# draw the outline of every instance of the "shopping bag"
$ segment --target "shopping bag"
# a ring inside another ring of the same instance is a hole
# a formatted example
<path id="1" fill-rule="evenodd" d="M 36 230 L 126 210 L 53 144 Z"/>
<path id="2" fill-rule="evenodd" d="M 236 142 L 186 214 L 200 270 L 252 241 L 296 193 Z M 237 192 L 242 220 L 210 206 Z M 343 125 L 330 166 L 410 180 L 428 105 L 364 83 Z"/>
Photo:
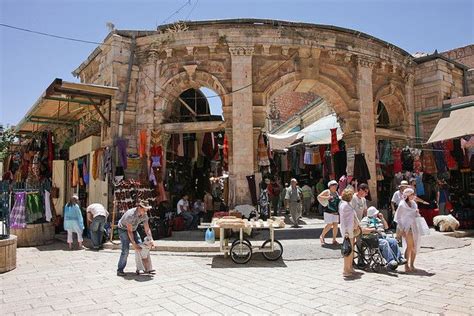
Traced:
<path id="1" fill-rule="evenodd" d="M 212 228 L 208 228 L 206 231 L 205 236 L 205 240 L 206 242 L 211 244 L 215 242 L 215 234 L 213 229 Z"/>
<path id="2" fill-rule="evenodd" d="M 430 234 L 430 231 L 426 221 L 423 217 L 420 216 L 416 218 L 416 224 L 419 231 L 422 236 L 425 236 Z"/>
<path id="3" fill-rule="evenodd" d="M 341 254 L 345 257 L 349 256 L 352 252 L 352 248 L 350 240 L 348 236 L 347 235 L 344 239 L 341 249 Z"/>

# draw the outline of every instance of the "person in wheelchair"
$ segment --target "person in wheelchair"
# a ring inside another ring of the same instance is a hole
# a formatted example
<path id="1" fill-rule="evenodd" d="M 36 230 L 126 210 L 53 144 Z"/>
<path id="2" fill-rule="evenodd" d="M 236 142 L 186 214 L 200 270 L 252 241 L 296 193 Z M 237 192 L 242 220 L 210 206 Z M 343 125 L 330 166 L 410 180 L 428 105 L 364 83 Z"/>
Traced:
<path id="1" fill-rule="evenodd" d="M 361 220 L 360 225 L 363 235 L 373 234 L 377 236 L 379 245 L 379 249 L 383 257 L 387 263 L 386 267 L 392 270 L 397 269 L 398 265 L 406 264 L 407 260 L 402 256 L 397 239 L 386 235 L 385 231 L 389 226 L 382 213 L 381 213 L 374 207 L 369 207 L 367 210 L 367 216 Z"/>

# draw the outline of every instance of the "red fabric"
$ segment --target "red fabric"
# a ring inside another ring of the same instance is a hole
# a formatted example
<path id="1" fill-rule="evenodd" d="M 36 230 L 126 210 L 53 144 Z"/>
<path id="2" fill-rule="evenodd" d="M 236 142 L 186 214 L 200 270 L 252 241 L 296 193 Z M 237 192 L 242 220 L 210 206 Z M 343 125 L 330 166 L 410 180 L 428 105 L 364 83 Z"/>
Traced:
<path id="1" fill-rule="evenodd" d="M 160 156 L 160 158 L 163 154 L 162 146 L 157 145 L 153 145 L 150 149 L 150 154 L 151 158 L 153 156 Z"/>
<path id="2" fill-rule="evenodd" d="M 399 148 L 395 148 L 394 150 L 393 148 L 392 154 L 394 163 L 393 168 L 394 173 L 401 172 L 402 172 L 402 164 L 401 155 L 401 151 Z"/>
<path id="3" fill-rule="evenodd" d="M 457 170 L 457 163 L 453 156 L 452 157 L 451 151 L 454 150 L 454 145 L 452 140 L 447 140 L 449 141 L 443 141 L 444 153 L 445 160 L 448 168 L 450 170 Z"/>
<path id="4" fill-rule="evenodd" d="M 325 157 L 326 145 L 320 145 L 319 148 L 319 152 L 321 160 L 321 163 L 324 164 L 325 164 Z"/>
<path id="5" fill-rule="evenodd" d="M 228 157 L 229 151 L 228 140 L 227 135 L 224 135 L 223 144 L 223 153 L 224 163 L 227 164 L 228 164 Z"/>
<path id="6" fill-rule="evenodd" d="M 415 155 L 414 158 L 414 172 L 416 173 L 420 173 L 422 170 L 422 161 L 421 163 L 420 157 L 419 155 Z"/>
<path id="7" fill-rule="evenodd" d="M 140 158 L 142 158 L 146 155 L 147 137 L 147 130 L 143 129 L 139 131 L 139 154 Z"/>
<path id="8" fill-rule="evenodd" d="M 332 154 L 336 153 L 340 151 L 337 139 L 337 132 L 336 134 L 337 128 L 332 128 L 331 130 L 330 128 L 331 134 L 331 152 Z"/>
<path id="9" fill-rule="evenodd" d="M 173 221 L 173 230 L 176 231 L 181 231 L 185 230 L 185 225 L 184 218 L 180 216 L 176 217 L 175 217 Z"/>

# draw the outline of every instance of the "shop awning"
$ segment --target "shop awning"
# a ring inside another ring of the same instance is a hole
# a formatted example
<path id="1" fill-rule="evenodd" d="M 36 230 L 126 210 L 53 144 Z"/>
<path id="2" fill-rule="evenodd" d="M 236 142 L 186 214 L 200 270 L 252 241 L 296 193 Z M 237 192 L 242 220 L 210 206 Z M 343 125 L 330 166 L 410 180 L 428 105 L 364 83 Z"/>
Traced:
<path id="1" fill-rule="evenodd" d="M 440 141 L 462 137 L 468 135 L 474 135 L 474 105 L 469 107 L 468 107 L 451 111 L 448 117 L 440 119 L 434 130 L 431 135 L 427 143 L 432 143 Z"/>
<path id="2" fill-rule="evenodd" d="M 337 138 L 338 140 L 342 139 L 343 133 L 338 122 L 335 114 L 331 114 L 320 119 L 310 125 L 306 127 L 298 133 L 297 138 L 303 138 L 303 143 L 312 145 L 329 144 L 331 143 L 331 134 L 330 129 L 336 128 Z"/>
<path id="3" fill-rule="evenodd" d="M 97 85 L 67 82 L 57 77 L 35 103 L 20 122 L 15 128 L 17 132 L 24 133 L 32 132 L 38 129 L 38 125 L 42 124 L 51 125 L 69 125 L 73 126 L 78 124 L 78 120 L 87 112 L 92 111 L 96 111 L 105 123 L 110 126 L 111 116 L 111 110 L 113 99 L 118 88 Z"/>
<path id="4" fill-rule="evenodd" d="M 270 149 L 273 150 L 284 150 L 292 144 L 297 138 L 298 132 L 289 132 L 291 133 L 273 134 L 267 134 L 267 136 L 269 140 Z"/>

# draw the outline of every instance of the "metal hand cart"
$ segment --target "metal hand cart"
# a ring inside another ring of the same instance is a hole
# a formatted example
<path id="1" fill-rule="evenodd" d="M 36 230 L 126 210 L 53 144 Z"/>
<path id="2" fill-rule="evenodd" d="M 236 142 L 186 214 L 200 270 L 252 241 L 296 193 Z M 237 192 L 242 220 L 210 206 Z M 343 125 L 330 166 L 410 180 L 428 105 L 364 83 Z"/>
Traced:
<path id="1" fill-rule="evenodd" d="M 275 261 L 281 258 L 283 253 L 283 247 L 281 243 L 274 238 L 274 223 L 264 222 L 263 224 L 260 222 L 247 222 L 242 224 L 233 223 L 229 224 L 225 223 L 210 225 L 211 228 L 220 230 L 220 252 L 224 253 L 225 258 L 230 254 L 232 261 L 237 264 L 244 264 L 250 261 L 254 252 L 261 252 L 265 259 L 271 261 Z M 270 238 L 264 241 L 261 246 L 253 246 L 249 240 L 244 237 L 244 229 L 249 228 L 260 230 L 269 230 Z M 225 229 L 239 229 L 239 239 L 235 239 L 229 247 L 228 240 L 224 234 Z"/>

